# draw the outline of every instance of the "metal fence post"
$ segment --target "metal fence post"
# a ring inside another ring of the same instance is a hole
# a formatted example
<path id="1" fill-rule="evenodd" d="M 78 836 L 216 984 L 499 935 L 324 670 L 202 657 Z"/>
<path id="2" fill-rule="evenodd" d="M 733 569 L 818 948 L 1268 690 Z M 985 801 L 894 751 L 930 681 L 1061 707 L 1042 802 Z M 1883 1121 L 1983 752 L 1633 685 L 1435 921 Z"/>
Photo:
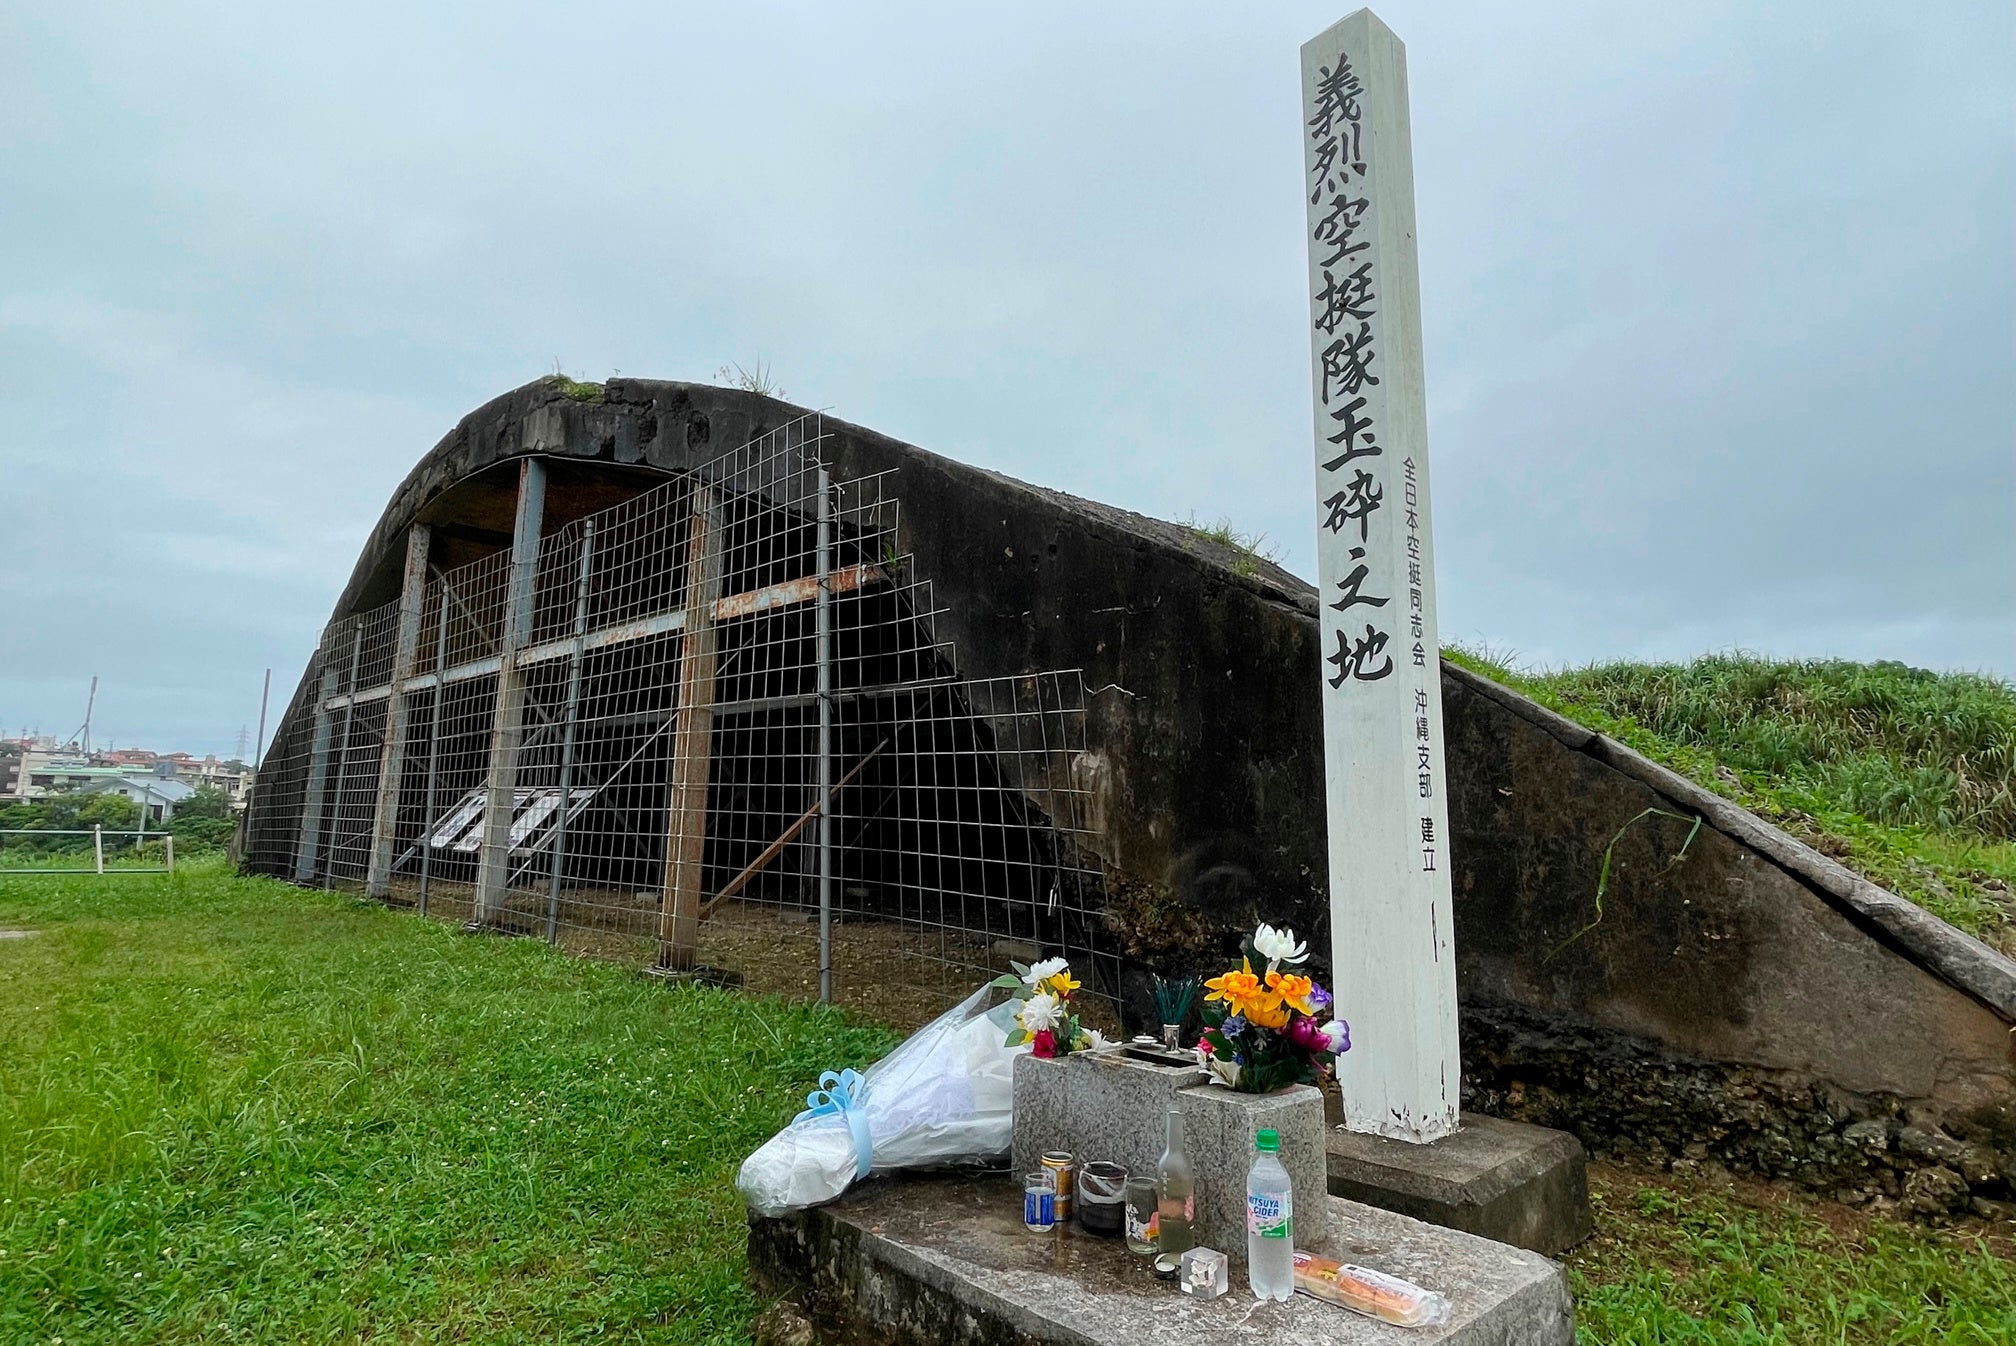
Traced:
<path id="1" fill-rule="evenodd" d="M 175 869 L 174 848 L 174 836 L 172 832 L 166 834 L 165 843 L 166 868 L 168 873 L 172 875 Z"/>
<path id="2" fill-rule="evenodd" d="M 831 566 L 832 496 L 829 473 L 822 462 L 817 469 L 816 570 L 819 587 L 815 602 L 816 686 L 818 708 L 817 795 L 819 810 L 817 838 L 819 922 L 819 981 L 821 1002 L 832 1002 L 832 963 L 833 825 L 831 792 L 833 723 L 830 578 Z"/>
<path id="3" fill-rule="evenodd" d="M 434 664 L 434 682 L 422 832 L 420 837 L 421 865 L 418 904 L 419 915 L 426 916 L 428 909 L 434 831 L 438 823 L 435 813 L 436 786 L 443 704 L 446 691 L 446 654 L 451 592 L 445 573 L 438 578 L 441 588 Z"/>
<path id="4" fill-rule="evenodd" d="M 416 523 L 409 530 L 381 753 L 365 888 L 367 897 L 389 897 L 409 718 L 407 684 L 413 675 L 423 615 L 424 591 L 431 534 L 429 525 Z"/>
<path id="5" fill-rule="evenodd" d="M 102 825 L 93 825 L 93 840 L 95 860 L 95 872 L 101 876 L 104 872 L 104 853 Z"/>
<path id="6" fill-rule="evenodd" d="M 548 899 L 546 937 L 549 944 L 557 943 L 557 916 L 566 852 L 567 828 L 570 813 L 579 706 L 587 630 L 595 528 L 592 517 L 582 522 L 581 555 L 577 584 L 573 637 L 565 701 L 563 737 L 558 784 L 560 796 L 551 849 L 551 870 Z"/>
<path id="7" fill-rule="evenodd" d="M 354 620 L 354 632 L 348 676 L 344 686 L 346 702 L 341 741 L 336 756 L 334 818 L 329 829 L 330 843 L 329 862 L 323 873 L 324 888 L 329 888 L 333 880 L 340 840 L 333 824 L 340 819 L 343 795 L 348 783 L 347 775 L 353 734 L 365 623 L 360 616 Z"/>

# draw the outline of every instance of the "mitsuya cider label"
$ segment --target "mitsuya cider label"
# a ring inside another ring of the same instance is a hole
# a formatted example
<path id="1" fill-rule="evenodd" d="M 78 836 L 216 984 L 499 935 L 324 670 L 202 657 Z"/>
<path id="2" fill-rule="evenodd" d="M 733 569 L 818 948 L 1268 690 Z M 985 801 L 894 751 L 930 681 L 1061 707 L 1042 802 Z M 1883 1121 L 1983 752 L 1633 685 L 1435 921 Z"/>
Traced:
<path id="1" fill-rule="evenodd" d="M 1262 1238 L 1290 1240 L 1292 1227 L 1292 1194 L 1287 1192 L 1277 1193 L 1249 1192 L 1247 1198 L 1249 1221 L 1249 1232 Z"/>

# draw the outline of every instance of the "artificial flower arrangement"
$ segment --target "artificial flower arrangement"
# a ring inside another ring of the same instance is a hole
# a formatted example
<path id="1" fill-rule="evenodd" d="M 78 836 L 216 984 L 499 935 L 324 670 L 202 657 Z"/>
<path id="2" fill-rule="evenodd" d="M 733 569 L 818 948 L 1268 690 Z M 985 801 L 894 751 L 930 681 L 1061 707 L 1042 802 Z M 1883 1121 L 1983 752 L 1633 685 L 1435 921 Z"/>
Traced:
<path id="1" fill-rule="evenodd" d="M 1055 956 L 1029 966 L 1011 961 L 1013 972 L 996 978 L 989 986 L 1013 990 L 1020 1004 L 1016 1015 L 1018 1026 L 1007 1035 L 1006 1045 L 1012 1047 L 1030 1043 L 1032 1055 L 1041 1058 L 1062 1057 L 1074 1051 L 1083 1051 L 1101 1043 L 1100 1035 L 1082 1026 L 1069 1001 L 1082 984 L 1071 977 L 1067 960 Z"/>
<path id="2" fill-rule="evenodd" d="M 1296 942 L 1292 931 L 1261 924 L 1242 947 L 1242 967 L 1206 981 L 1205 1030 L 1196 1049 L 1213 1078 L 1238 1092 L 1264 1094 L 1294 1084 L 1316 1083 L 1332 1070 L 1336 1055 L 1350 1049 L 1349 1025 L 1329 1016 L 1333 1000 L 1330 992 L 1305 975 L 1289 970 L 1307 960 L 1306 944 Z M 1264 964 L 1264 972 L 1255 973 L 1255 964 Z"/>

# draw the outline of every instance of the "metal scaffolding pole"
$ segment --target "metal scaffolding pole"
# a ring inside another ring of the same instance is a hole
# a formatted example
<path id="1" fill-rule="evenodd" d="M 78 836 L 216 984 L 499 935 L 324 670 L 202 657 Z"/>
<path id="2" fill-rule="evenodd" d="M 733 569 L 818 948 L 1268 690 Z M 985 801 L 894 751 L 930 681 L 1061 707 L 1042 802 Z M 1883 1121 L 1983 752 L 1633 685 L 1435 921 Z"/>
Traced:
<path id="1" fill-rule="evenodd" d="M 353 734 L 356 705 L 354 697 L 345 708 L 345 716 L 340 745 L 337 751 L 335 779 L 337 796 L 336 806 L 340 811 L 342 794 L 347 780 L 347 770 Z M 355 620 L 350 667 L 345 691 L 355 691 L 360 668 L 365 622 L 360 618 Z M 332 827 L 330 863 L 324 868 L 323 878 L 325 889 L 333 878 L 336 856 L 335 851 L 337 840 Z"/>
<path id="2" fill-rule="evenodd" d="M 426 915 L 428 908 L 434 830 L 438 824 L 435 809 L 442 715 L 447 688 L 437 677 L 446 660 L 450 589 L 446 576 L 439 579 L 441 592 L 438 616 L 434 666 L 437 678 L 433 691 L 422 832 L 419 839 L 421 868 L 418 901 L 418 913 Z"/>
<path id="3" fill-rule="evenodd" d="M 833 753 L 832 645 L 830 576 L 831 570 L 832 494 L 828 469 L 821 463 L 817 468 L 816 576 L 820 587 L 815 601 L 816 689 L 818 702 L 817 797 L 819 804 L 817 843 L 818 866 L 820 1001 L 830 1003 L 833 997 L 832 974 L 833 807 L 831 784 Z"/>
<path id="4" fill-rule="evenodd" d="M 559 801 L 551 847 L 551 865 L 547 910 L 546 937 L 549 944 L 557 942 L 558 909 L 566 855 L 567 828 L 572 806 L 572 786 L 582 677 L 588 627 L 590 587 L 596 522 L 591 518 L 582 522 L 581 551 L 573 631 L 574 648 L 570 658 L 565 697 L 563 737 L 558 781 Z"/>
<path id="5" fill-rule="evenodd" d="M 423 617 L 424 592 L 432 531 L 426 524 L 414 524 L 409 531 L 382 747 L 365 890 L 368 897 L 383 898 L 389 894 L 408 726 L 409 701 L 406 684 L 414 672 Z"/>
<path id="6" fill-rule="evenodd" d="M 333 713 L 327 705 L 336 694 L 338 675 L 336 666 L 330 659 L 325 636 L 319 692 L 317 697 L 301 820 L 298 832 L 293 881 L 304 884 L 312 881 L 319 856 L 321 825 L 326 801 L 328 764 L 333 728 Z"/>

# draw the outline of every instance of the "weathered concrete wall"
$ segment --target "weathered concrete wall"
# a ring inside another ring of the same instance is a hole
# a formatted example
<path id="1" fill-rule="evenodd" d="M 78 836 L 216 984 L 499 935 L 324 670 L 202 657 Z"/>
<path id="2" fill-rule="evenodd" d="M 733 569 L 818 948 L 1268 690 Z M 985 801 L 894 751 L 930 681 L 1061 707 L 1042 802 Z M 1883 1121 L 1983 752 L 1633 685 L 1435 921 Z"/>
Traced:
<path id="1" fill-rule="evenodd" d="M 2016 965 L 1846 872 L 1735 807 L 1473 675 L 1444 667 L 1468 1104 L 1575 1129 L 1592 1151 L 1659 1148 L 1855 1192 L 1907 1195 L 1922 1206 L 2016 1195 L 2016 1074 L 2009 1039 L 2016 1012 Z M 1146 964 L 1199 967 L 1257 916 L 1288 920 L 1327 947 L 1317 604 L 1311 587 L 1280 569 L 1166 523 L 1008 480 L 829 418 L 827 449 L 840 477 L 895 468 L 907 542 L 936 590 L 963 674 L 979 677 L 1075 666 L 1085 671 L 1091 751 L 1081 766 L 1115 878 L 1108 911 L 1116 939 Z M 571 401 L 545 382 L 511 392 L 468 416 L 398 487 L 337 608 L 340 614 L 388 601 L 395 591 L 406 527 L 449 487 L 507 458 L 526 453 L 674 470 L 695 466 L 800 414 L 767 398 L 706 386 L 620 380 L 596 404 Z M 1708 819 L 1684 861 L 1669 864 L 1687 826 L 1651 817 L 1624 834 L 1600 922 L 1593 904 L 1603 851 L 1622 825 L 1651 805 Z"/>

